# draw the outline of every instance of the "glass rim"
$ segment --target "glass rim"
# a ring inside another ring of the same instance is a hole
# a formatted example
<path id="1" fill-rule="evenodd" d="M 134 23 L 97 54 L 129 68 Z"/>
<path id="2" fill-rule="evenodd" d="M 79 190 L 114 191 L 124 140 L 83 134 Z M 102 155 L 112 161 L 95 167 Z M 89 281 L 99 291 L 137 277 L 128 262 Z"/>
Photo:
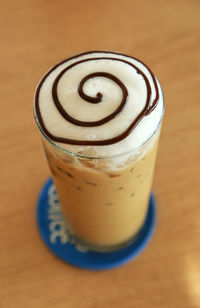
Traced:
<path id="1" fill-rule="evenodd" d="M 164 96 L 163 91 L 161 86 L 160 86 L 162 103 L 162 112 L 160 118 L 160 119 L 156 128 L 153 132 L 151 136 L 140 145 L 133 149 L 115 155 L 105 156 L 90 156 L 77 153 L 67 150 L 61 146 L 57 143 L 50 139 L 44 132 L 41 127 L 36 114 L 35 107 L 35 99 L 33 102 L 33 112 L 36 123 L 40 131 L 45 139 L 52 145 L 57 149 L 71 156 L 85 159 L 98 160 L 103 160 L 115 158 L 135 152 L 140 148 L 146 144 L 147 144 L 150 139 L 154 136 L 161 125 L 164 113 L 165 107 L 164 100 Z M 160 85 L 160 84 L 156 76 L 156 79 Z"/>

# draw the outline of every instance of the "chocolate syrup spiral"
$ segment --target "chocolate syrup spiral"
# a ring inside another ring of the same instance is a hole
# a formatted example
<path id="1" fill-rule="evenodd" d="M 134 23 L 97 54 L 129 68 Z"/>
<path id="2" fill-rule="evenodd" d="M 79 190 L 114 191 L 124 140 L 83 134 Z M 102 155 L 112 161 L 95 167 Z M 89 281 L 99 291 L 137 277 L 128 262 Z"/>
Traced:
<path id="1" fill-rule="evenodd" d="M 96 77 L 105 77 L 110 79 L 117 83 L 120 87 L 122 91 L 123 95 L 122 101 L 121 102 L 118 108 L 112 113 L 108 116 L 98 121 L 81 121 L 77 120 L 69 115 L 64 109 L 59 101 L 57 94 L 57 86 L 60 79 L 64 73 L 72 67 L 73 66 L 70 66 L 63 70 L 58 76 L 55 80 L 53 85 L 52 92 L 53 99 L 55 104 L 57 108 L 61 114 L 65 119 L 73 124 L 81 126 L 90 127 L 99 126 L 106 123 L 107 122 L 114 118 L 124 107 L 128 94 L 128 92 L 126 88 L 122 82 L 116 77 L 115 76 L 108 73 L 102 72 L 98 72 L 91 74 L 90 74 L 83 78 L 79 84 L 78 91 L 79 95 L 86 101 L 90 103 L 96 104 L 101 102 L 102 100 L 103 95 L 99 92 L 97 94 L 96 98 L 88 96 L 83 92 L 83 87 L 85 82 L 89 79 Z M 75 65 L 84 61 L 85 60 L 77 62 L 76 61 Z"/>
<path id="2" fill-rule="evenodd" d="M 114 118 L 122 111 L 126 104 L 128 95 L 128 91 L 124 84 L 115 76 L 106 72 L 95 72 L 84 77 L 80 82 L 77 90 L 81 98 L 88 103 L 96 104 L 100 103 L 103 99 L 102 93 L 98 92 L 95 97 L 88 96 L 84 93 L 83 89 L 85 82 L 92 78 L 101 77 L 109 78 L 120 87 L 123 95 L 120 104 L 114 112 L 107 116 L 97 121 L 81 121 L 74 118 L 65 111 L 60 102 L 57 93 L 57 88 L 59 81 L 65 72 L 71 69 L 71 68 L 84 62 L 88 62 L 94 60 L 110 60 L 122 62 L 127 64 L 136 70 L 137 73 L 143 77 L 147 90 L 147 96 L 144 108 L 132 122 L 125 131 L 113 138 L 102 140 L 77 140 L 56 136 L 50 133 L 47 129 L 42 118 L 39 106 L 39 98 L 40 90 L 44 82 L 51 72 L 56 69 L 59 65 L 84 55 L 89 55 L 92 53 L 108 53 L 125 56 L 131 59 L 131 57 L 118 53 L 99 51 L 92 51 L 69 58 L 54 66 L 44 77 L 40 82 L 37 88 L 35 98 L 35 108 L 37 117 L 41 128 L 46 135 L 52 140 L 60 143 L 64 143 L 74 145 L 83 145 L 87 146 L 91 145 L 95 146 L 106 145 L 110 145 L 118 142 L 126 138 L 143 118 L 145 116 L 149 115 L 157 105 L 159 97 L 159 93 L 157 83 L 154 75 L 142 62 L 134 58 L 132 58 L 143 64 L 149 72 L 152 78 L 156 93 L 157 94 L 151 105 L 151 97 L 152 93 L 150 84 L 148 79 L 142 70 L 141 70 L 132 63 L 123 59 L 115 57 L 92 57 L 77 61 L 68 66 L 62 70 L 53 82 L 52 91 L 52 96 L 55 106 L 62 116 L 67 121 L 75 125 L 87 127 L 92 127 L 99 126 L 106 123 Z"/>

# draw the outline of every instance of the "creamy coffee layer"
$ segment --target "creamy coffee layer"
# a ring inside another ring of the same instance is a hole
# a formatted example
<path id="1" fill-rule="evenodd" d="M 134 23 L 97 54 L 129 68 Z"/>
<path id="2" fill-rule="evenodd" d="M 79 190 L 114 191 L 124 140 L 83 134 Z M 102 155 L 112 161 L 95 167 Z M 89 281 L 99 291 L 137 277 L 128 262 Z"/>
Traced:
<path id="1" fill-rule="evenodd" d="M 43 133 L 57 145 L 66 150 L 76 153 L 80 153 L 93 156 L 102 156 L 104 157 L 116 155 L 134 150 L 146 142 L 155 132 L 161 121 L 163 110 L 163 100 L 161 88 L 157 80 L 149 68 L 140 61 L 134 58 L 124 55 L 116 53 L 100 51 L 95 51 L 82 54 L 76 56 L 65 60 L 55 66 L 47 72 L 38 85 L 35 96 L 35 112 L 38 123 Z"/>

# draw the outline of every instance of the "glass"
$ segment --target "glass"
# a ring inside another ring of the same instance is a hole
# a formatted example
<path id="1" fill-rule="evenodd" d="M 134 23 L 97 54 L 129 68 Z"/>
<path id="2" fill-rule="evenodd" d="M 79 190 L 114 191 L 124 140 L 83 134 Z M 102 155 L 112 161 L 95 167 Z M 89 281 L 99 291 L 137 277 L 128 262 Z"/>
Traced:
<path id="1" fill-rule="evenodd" d="M 163 97 L 161 97 L 163 104 L 163 110 L 158 127 L 151 137 L 142 145 L 133 151 L 110 157 L 99 157 L 87 156 L 67 151 L 47 137 L 40 127 L 35 111 L 34 114 L 36 121 L 41 133 L 43 146 L 51 172 L 61 206 L 71 232 L 77 239 L 85 244 L 93 251 L 104 252 L 115 251 L 125 246 L 134 240 L 142 227 L 147 214 L 156 157 L 161 125 L 164 109 Z M 122 161 L 126 161 L 126 163 L 122 165 Z"/>

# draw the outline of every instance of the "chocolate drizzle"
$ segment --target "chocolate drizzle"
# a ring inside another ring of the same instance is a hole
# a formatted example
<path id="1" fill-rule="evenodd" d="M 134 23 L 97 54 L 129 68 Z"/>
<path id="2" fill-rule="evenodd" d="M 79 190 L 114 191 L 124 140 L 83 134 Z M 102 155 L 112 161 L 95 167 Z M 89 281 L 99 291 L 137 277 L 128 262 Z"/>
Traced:
<path id="1" fill-rule="evenodd" d="M 79 84 L 78 91 L 79 95 L 86 101 L 90 103 L 96 104 L 101 102 L 103 96 L 101 93 L 97 93 L 97 94 L 96 98 L 91 97 L 86 95 L 83 91 L 83 87 L 85 82 L 90 79 L 96 77 L 105 77 L 110 79 L 118 84 L 122 90 L 123 96 L 122 100 L 118 108 L 112 113 L 108 116 L 98 121 L 80 121 L 72 117 L 65 111 L 60 102 L 57 95 L 57 86 L 59 81 L 63 74 L 74 66 L 83 62 L 89 61 L 92 59 L 84 59 L 86 60 L 79 61 L 69 66 L 63 70 L 61 72 L 54 81 L 52 89 L 52 94 L 53 100 L 58 110 L 65 119 L 73 124 L 80 126 L 89 127 L 99 126 L 106 123 L 107 122 L 114 118 L 124 107 L 128 95 L 128 91 L 124 85 L 118 78 L 111 74 L 103 72 L 98 72 L 91 74 L 90 74 L 83 78 Z M 97 58 L 100 59 L 102 58 Z"/>
<path id="2" fill-rule="evenodd" d="M 136 59 L 138 61 L 142 63 L 146 67 L 150 74 L 152 78 L 154 86 L 155 86 L 156 96 L 154 100 L 151 105 L 151 94 L 152 96 L 151 87 L 149 81 L 145 74 L 140 69 L 130 62 L 120 58 L 108 57 L 97 57 L 87 58 L 73 63 L 62 70 L 56 78 L 53 84 L 52 91 L 52 95 L 55 106 L 62 116 L 64 118 L 71 123 L 75 125 L 87 127 L 92 127 L 99 126 L 106 123 L 111 120 L 119 114 L 125 106 L 127 99 L 128 95 L 128 91 L 124 84 L 115 76 L 106 72 L 96 72 L 88 75 L 83 78 L 80 82 L 77 90 L 80 96 L 84 100 L 89 103 L 96 104 L 100 103 L 102 101 L 103 97 L 102 93 L 98 92 L 95 97 L 91 97 L 85 94 L 83 90 L 84 85 L 89 79 L 97 77 L 103 77 L 111 79 L 114 82 L 121 88 L 123 96 L 120 104 L 114 112 L 98 121 L 81 121 L 76 119 L 72 117 L 65 111 L 60 102 L 57 93 L 57 88 L 59 81 L 65 72 L 71 69 L 71 68 L 84 62 L 88 62 L 94 60 L 111 60 L 116 61 L 123 62 L 129 65 L 135 69 L 137 73 L 141 75 L 145 82 L 147 90 L 147 96 L 145 106 L 139 114 L 128 127 L 127 129 L 116 137 L 104 140 L 76 140 L 52 135 L 47 129 L 42 118 L 39 106 L 39 96 L 40 90 L 44 82 L 50 73 L 63 63 L 67 62 L 72 59 L 85 55 L 89 55 L 92 53 L 108 53 L 120 55 L 123 55 L 118 53 L 99 51 L 92 51 L 75 56 L 71 58 L 67 59 L 53 67 L 44 77 L 40 82 L 37 88 L 35 98 L 35 108 L 39 123 L 41 128 L 46 135 L 51 139 L 56 142 L 69 144 L 76 145 L 86 145 L 84 146 L 92 145 L 97 146 L 104 145 L 108 145 L 116 143 L 122 140 L 128 136 L 136 126 L 143 118 L 145 116 L 149 115 L 157 105 L 159 97 L 159 93 L 157 83 L 155 77 L 151 71 L 140 61 Z M 124 55 L 125 57 L 131 58 L 131 57 Z"/>

